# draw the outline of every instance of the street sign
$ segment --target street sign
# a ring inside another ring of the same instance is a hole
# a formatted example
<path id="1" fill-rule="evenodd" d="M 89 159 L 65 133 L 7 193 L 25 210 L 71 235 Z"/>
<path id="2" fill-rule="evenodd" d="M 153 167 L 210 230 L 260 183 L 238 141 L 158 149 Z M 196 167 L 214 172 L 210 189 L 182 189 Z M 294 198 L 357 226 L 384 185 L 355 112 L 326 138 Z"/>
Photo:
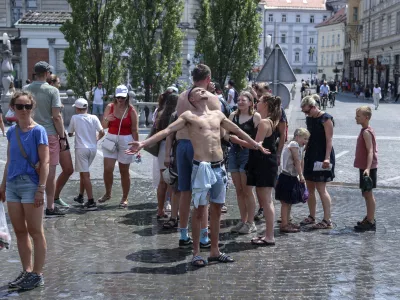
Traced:
<path id="1" fill-rule="evenodd" d="M 279 45 L 277 44 L 272 52 L 268 58 L 262 69 L 256 79 L 257 82 L 272 82 L 277 79 L 279 82 L 288 83 L 296 82 L 297 81 L 293 71 L 284 54 Z M 278 65 L 277 67 L 278 71 L 277 78 L 274 78 L 275 65 L 275 61 L 276 55 L 278 59 L 277 63 Z"/>
<path id="2" fill-rule="evenodd" d="M 355 60 L 355 67 L 361 67 L 361 63 L 362 65 L 361 61 L 362 60 Z"/>
<path id="3" fill-rule="evenodd" d="M 289 105 L 291 97 L 290 94 L 289 90 L 284 84 L 280 83 L 275 87 L 273 87 L 273 91 L 272 89 L 273 94 L 280 97 L 281 99 L 281 104 L 283 108 L 287 108 Z"/>
<path id="4" fill-rule="evenodd" d="M 380 60 L 381 64 L 384 65 L 389 65 L 390 63 L 390 56 L 382 56 Z"/>

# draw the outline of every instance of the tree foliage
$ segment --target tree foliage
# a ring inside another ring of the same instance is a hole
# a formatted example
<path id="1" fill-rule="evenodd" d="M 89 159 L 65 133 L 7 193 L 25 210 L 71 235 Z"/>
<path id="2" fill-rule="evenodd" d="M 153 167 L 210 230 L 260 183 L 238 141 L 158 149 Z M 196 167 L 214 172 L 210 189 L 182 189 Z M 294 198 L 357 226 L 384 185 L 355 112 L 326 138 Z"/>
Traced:
<path id="1" fill-rule="evenodd" d="M 72 10 L 72 19 L 66 22 L 60 29 L 69 45 L 65 51 L 64 62 L 68 71 L 67 74 L 68 85 L 79 95 L 84 96 L 86 92 L 99 81 L 104 81 L 105 88 L 109 93 L 119 82 L 121 73 L 118 63 L 123 50 L 120 26 L 117 21 L 121 11 L 121 0 L 68 0 Z"/>
<path id="2" fill-rule="evenodd" d="M 196 43 L 196 56 L 211 68 L 213 78 L 223 86 L 228 76 L 236 82 L 238 88 L 242 88 L 246 83 L 246 75 L 256 60 L 258 55 L 258 49 L 262 30 L 260 16 L 257 11 L 258 0 L 201 0 L 201 7 L 196 19 L 196 28 L 198 32 Z"/>
<path id="3" fill-rule="evenodd" d="M 122 34 L 125 38 L 125 46 L 129 51 L 129 59 L 128 66 L 131 72 L 132 82 L 135 87 L 143 83 L 145 88 L 145 101 L 151 101 L 151 93 L 158 93 L 164 88 L 177 80 L 181 72 L 181 50 L 183 37 L 183 33 L 178 26 L 179 25 L 184 6 L 183 0 L 127 0 L 123 6 L 123 12 L 121 16 Z"/>

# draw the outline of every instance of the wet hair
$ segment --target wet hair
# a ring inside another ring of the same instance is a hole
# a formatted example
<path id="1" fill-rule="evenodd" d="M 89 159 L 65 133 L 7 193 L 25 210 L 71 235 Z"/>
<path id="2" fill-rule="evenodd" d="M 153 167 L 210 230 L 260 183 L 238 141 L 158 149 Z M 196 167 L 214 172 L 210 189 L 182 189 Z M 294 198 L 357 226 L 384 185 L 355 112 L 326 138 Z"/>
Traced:
<path id="1" fill-rule="evenodd" d="M 369 119 L 371 119 L 372 115 L 372 111 L 370 107 L 368 106 L 361 106 L 356 109 L 356 112 L 360 112 L 361 113 L 366 117 Z"/>
<path id="2" fill-rule="evenodd" d="M 251 104 L 248 109 L 248 114 L 252 116 L 254 113 L 254 98 L 251 93 L 246 91 L 242 91 L 239 96 L 240 97 L 245 97 L 249 100 Z M 238 108 L 235 112 L 235 115 L 240 116 L 240 111 Z"/>
<path id="3" fill-rule="evenodd" d="M 211 77 L 211 70 L 207 65 L 203 64 L 198 64 L 193 70 L 192 72 L 193 82 L 197 82 L 205 80 L 207 77 Z"/>
<path id="4" fill-rule="evenodd" d="M 282 113 L 281 102 L 281 98 L 277 96 L 273 95 L 269 93 L 265 93 L 259 100 L 259 101 L 267 104 L 268 108 L 269 115 L 268 117 L 272 120 L 274 128 L 277 126 L 281 118 Z"/>
<path id="5" fill-rule="evenodd" d="M 316 107 L 317 105 L 315 98 L 314 100 L 314 95 L 310 95 L 312 96 L 307 96 L 302 99 L 301 103 L 301 107 L 307 106 Z"/>
<path id="6" fill-rule="evenodd" d="M 33 109 L 37 108 L 36 107 L 36 102 L 33 96 L 30 92 L 26 91 L 16 91 L 15 94 L 14 92 L 10 101 L 9 106 L 14 108 L 17 99 L 23 96 L 26 96 L 30 101 L 33 106 Z"/>
<path id="7" fill-rule="evenodd" d="M 310 136 L 310 132 L 307 129 L 303 128 L 299 128 L 295 130 L 293 140 L 297 137 L 308 137 Z"/>
<path id="8" fill-rule="evenodd" d="M 48 76 L 46 80 L 48 84 L 53 85 L 57 82 L 57 80 L 59 77 L 55 74 L 50 74 L 52 75 Z"/>
<path id="9" fill-rule="evenodd" d="M 175 112 L 177 104 L 178 98 L 178 94 L 174 93 L 168 95 L 163 109 L 159 114 L 159 118 L 157 119 L 156 124 L 157 131 L 163 130 L 164 129 L 168 127 L 171 115 Z"/>

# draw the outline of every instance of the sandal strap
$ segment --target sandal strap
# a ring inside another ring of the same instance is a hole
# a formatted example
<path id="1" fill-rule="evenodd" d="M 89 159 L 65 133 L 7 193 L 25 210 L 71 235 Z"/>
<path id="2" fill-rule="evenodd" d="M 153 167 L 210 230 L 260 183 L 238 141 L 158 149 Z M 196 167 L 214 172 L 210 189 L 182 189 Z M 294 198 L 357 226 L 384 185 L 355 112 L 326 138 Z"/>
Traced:
<path id="1" fill-rule="evenodd" d="M 315 217 L 313 217 L 310 215 L 306 218 L 312 219 L 312 221 L 315 221 Z"/>
<path id="2" fill-rule="evenodd" d="M 324 219 L 320 222 L 323 223 L 324 223 L 328 226 L 332 225 L 332 223 L 330 220 L 329 222 Z"/>
<path id="3" fill-rule="evenodd" d="M 219 260 L 223 262 L 229 261 L 230 257 L 231 256 L 229 256 L 225 253 L 221 253 L 219 257 Z"/>

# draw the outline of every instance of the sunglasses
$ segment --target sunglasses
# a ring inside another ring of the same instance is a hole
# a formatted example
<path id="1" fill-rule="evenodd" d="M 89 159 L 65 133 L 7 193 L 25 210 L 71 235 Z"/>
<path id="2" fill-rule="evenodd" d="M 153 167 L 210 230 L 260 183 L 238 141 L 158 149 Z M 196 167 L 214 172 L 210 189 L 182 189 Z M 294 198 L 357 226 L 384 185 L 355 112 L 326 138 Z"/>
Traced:
<path id="1" fill-rule="evenodd" d="M 33 104 L 15 104 L 15 108 L 18 110 L 23 110 L 25 107 L 25 110 L 32 110 L 33 106 Z"/>
<path id="2" fill-rule="evenodd" d="M 303 110 L 302 108 L 302 112 L 306 114 L 309 114 L 311 112 L 312 108 L 307 109 L 309 110 Z"/>
<path id="3" fill-rule="evenodd" d="M 126 97 L 116 97 L 117 100 L 126 100 Z"/>

